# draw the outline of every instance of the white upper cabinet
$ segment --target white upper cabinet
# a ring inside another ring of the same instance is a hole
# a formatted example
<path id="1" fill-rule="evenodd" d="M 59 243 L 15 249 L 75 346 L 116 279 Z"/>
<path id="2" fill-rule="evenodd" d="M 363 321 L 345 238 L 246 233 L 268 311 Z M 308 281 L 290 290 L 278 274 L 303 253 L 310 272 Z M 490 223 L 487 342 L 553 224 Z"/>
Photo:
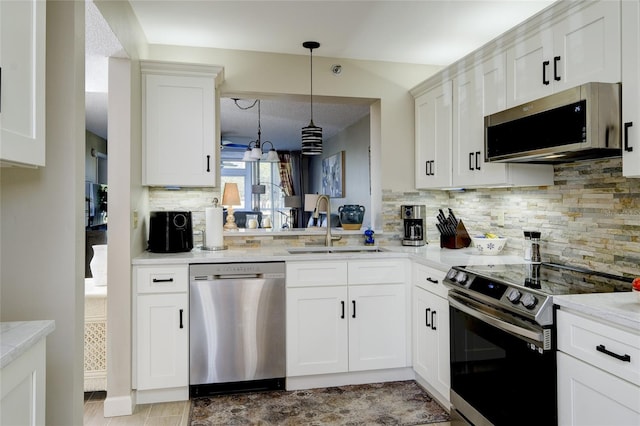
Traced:
<path id="1" fill-rule="evenodd" d="M 416 189 L 451 187 L 451 160 L 452 126 L 453 111 L 452 106 L 452 81 L 446 81 L 415 98 L 415 159 Z"/>
<path id="2" fill-rule="evenodd" d="M 218 167 L 217 157 L 219 137 L 216 125 L 217 119 L 217 106 L 216 88 L 222 78 L 222 69 L 218 67 L 198 65 L 155 62 L 142 62 L 143 112 L 143 184 L 151 186 L 215 186 Z"/>
<path id="3" fill-rule="evenodd" d="M 41 0 L 26 0 L 22 1 L 0 1 L 0 159 L 0 164 L 36 167 L 45 165 L 45 66 L 46 26 L 46 2 Z"/>
<path id="4" fill-rule="evenodd" d="M 620 17 L 620 1 L 599 1 L 597 2 L 585 2 L 580 9 L 573 11 L 565 18 L 517 42 L 507 50 L 507 107 L 515 106 L 544 96 L 589 82 L 621 82 Z"/>
<path id="5" fill-rule="evenodd" d="M 623 175 L 627 177 L 640 177 L 640 28 L 640 6 L 638 1 L 628 0 L 622 0 L 622 86 L 623 94 L 622 98 L 623 130 Z"/>
<path id="6" fill-rule="evenodd" d="M 541 165 L 485 162 L 484 133 L 484 116 L 504 109 L 506 104 L 505 53 L 500 53 L 454 78 L 453 103 L 453 151 L 452 186 L 457 187 L 472 187 L 494 185 L 513 185 L 524 186 L 553 184 L 553 167 L 549 165 Z"/>

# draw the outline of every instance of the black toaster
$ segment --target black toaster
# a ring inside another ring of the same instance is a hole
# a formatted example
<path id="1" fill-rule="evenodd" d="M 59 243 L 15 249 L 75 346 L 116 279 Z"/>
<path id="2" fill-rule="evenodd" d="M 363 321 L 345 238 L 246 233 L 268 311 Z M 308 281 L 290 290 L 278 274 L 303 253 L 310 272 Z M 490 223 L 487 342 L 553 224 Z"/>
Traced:
<path id="1" fill-rule="evenodd" d="M 193 250 L 193 237 L 191 211 L 152 211 L 150 214 L 149 237 L 148 242 L 148 251 L 156 253 L 164 253 L 187 252 Z"/>

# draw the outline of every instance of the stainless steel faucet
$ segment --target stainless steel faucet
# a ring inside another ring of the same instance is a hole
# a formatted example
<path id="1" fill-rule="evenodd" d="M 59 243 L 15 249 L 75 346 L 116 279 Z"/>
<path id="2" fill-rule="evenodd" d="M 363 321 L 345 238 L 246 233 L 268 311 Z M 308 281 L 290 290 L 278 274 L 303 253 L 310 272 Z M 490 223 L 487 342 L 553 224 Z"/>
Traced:
<path id="1" fill-rule="evenodd" d="M 331 230 L 331 209 L 330 200 L 329 196 L 323 194 L 318 196 L 313 214 L 314 220 L 319 218 L 320 205 L 322 200 L 326 200 L 327 210 L 327 230 L 325 238 L 325 244 L 327 247 L 331 247 L 334 240 L 340 240 L 341 236 L 336 237 L 332 237 Z"/>

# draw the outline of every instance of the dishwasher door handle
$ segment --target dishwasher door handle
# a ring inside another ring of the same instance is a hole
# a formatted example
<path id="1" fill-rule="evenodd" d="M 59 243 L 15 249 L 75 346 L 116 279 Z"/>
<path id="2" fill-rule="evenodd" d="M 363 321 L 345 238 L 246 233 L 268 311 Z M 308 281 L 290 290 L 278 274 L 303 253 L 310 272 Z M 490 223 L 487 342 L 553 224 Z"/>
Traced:
<path id="1" fill-rule="evenodd" d="M 223 280 L 244 279 L 258 279 L 263 278 L 263 274 L 225 274 L 223 275 L 216 275 L 214 276 L 214 280 Z"/>

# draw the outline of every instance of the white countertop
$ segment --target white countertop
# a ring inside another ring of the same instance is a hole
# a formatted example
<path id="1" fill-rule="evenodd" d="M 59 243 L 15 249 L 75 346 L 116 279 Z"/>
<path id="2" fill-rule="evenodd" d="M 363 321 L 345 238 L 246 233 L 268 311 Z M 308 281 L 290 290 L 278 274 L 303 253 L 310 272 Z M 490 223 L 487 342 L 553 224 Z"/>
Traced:
<path id="1" fill-rule="evenodd" d="M 556 296 L 552 299 L 556 305 L 579 312 L 592 317 L 608 321 L 614 324 L 627 327 L 640 333 L 640 303 L 633 292 L 619 292 L 617 293 L 580 294 Z"/>
<path id="2" fill-rule="evenodd" d="M 301 260 L 312 260 L 338 258 L 343 259 L 399 258 L 410 258 L 426 265 L 447 272 L 451 266 L 471 264 L 497 264 L 520 263 L 524 262 L 521 256 L 509 255 L 480 255 L 474 248 L 452 249 L 441 248 L 436 244 L 429 244 L 422 247 L 405 247 L 398 244 L 379 246 L 385 251 L 369 253 L 317 253 L 291 254 L 286 250 L 293 247 L 280 247 L 276 246 L 256 248 L 239 249 L 235 248 L 217 251 L 204 251 L 197 248 L 189 252 L 175 253 L 155 253 L 145 252 L 133 259 L 132 264 L 137 265 L 183 264 L 200 263 L 284 261 Z"/>
<path id="3" fill-rule="evenodd" d="M 55 322 L 52 320 L 42 320 L 40 321 L 30 321 L 4 322 L 0 323 L 0 368 L 3 368 L 19 357 L 35 344 L 55 330 Z"/>
<path id="4" fill-rule="evenodd" d="M 107 285 L 95 285 L 95 280 L 92 278 L 85 278 L 85 298 L 103 298 L 107 296 Z"/>

